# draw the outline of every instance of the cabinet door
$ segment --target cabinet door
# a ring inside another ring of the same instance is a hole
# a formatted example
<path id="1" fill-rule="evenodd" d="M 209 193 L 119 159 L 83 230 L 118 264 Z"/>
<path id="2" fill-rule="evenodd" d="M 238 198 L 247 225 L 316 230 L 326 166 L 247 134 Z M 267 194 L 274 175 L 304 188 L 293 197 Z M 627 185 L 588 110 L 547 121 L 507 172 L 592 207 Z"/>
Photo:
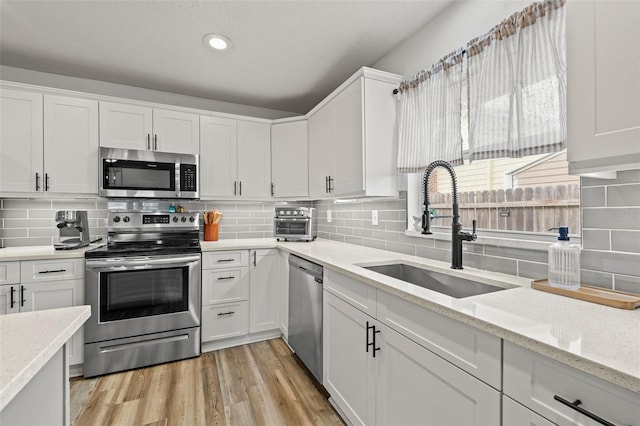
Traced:
<path id="1" fill-rule="evenodd" d="M 202 342 L 235 337 L 243 336 L 247 334 L 249 330 L 249 322 L 248 301 L 229 304 L 203 306 L 202 310 L 201 325 L 201 338 Z"/>
<path id="2" fill-rule="evenodd" d="M 280 291 L 278 267 L 278 250 L 272 249 L 264 250 L 251 250 L 250 255 L 251 266 L 250 267 L 250 332 L 255 333 L 265 331 L 278 329 L 280 325 L 279 322 L 279 291 Z"/>
<path id="3" fill-rule="evenodd" d="M 199 129 L 199 116 L 195 114 L 191 114 L 177 111 L 154 109 L 153 114 L 153 149 L 157 151 L 174 153 L 193 154 L 195 155 L 199 153 L 199 144 L 200 140 Z"/>
<path id="4" fill-rule="evenodd" d="M 286 342 L 288 339 L 288 303 L 289 297 L 288 292 L 289 270 L 289 266 L 288 262 L 289 258 L 289 253 L 279 250 L 278 251 L 278 259 L 280 272 L 279 279 L 280 286 L 279 290 L 280 298 L 280 328 L 282 333 L 282 337 Z"/>
<path id="5" fill-rule="evenodd" d="M 98 101 L 58 96 L 44 95 L 44 152 L 45 190 L 54 193 L 75 193 L 98 194 L 98 177 L 96 173 L 98 162 Z"/>
<path id="6" fill-rule="evenodd" d="M 99 107 L 100 131 L 100 146 L 115 148 L 129 149 L 148 150 L 152 150 L 152 109 L 150 108 L 132 105 L 104 102 L 100 102 Z"/>
<path id="7" fill-rule="evenodd" d="M 324 373 L 323 384 L 335 402 L 352 424 L 357 425 L 370 425 L 375 424 L 375 392 L 376 388 L 374 370 L 374 364 L 378 358 L 373 359 L 371 349 L 366 353 L 367 333 L 372 334 L 367 329 L 367 325 L 377 324 L 372 318 L 328 292 L 323 291 L 323 367 Z"/>
<path id="8" fill-rule="evenodd" d="M 363 79 L 358 79 L 338 95 L 331 103 L 334 109 L 335 148 L 333 154 L 335 164 L 334 169 L 335 181 L 333 195 L 338 196 L 360 193 L 364 190 L 364 174 L 363 111 Z"/>
<path id="9" fill-rule="evenodd" d="M 200 116 L 200 167 L 201 197 L 234 197 L 237 193 L 237 121 L 231 119 Z"/>
<path id="10" fill-rule="evenodd" d="M 377 352 L 375 361 L 378 381 L 376 385 L 376 423 L 382 425 L 458 425 L 462 426 L 481 425 L 500 425 L 500 392 L 494 389 L 396 332 L 385 326 L 381 326 L 381 331 L 376 337 L 376 345 L 382 349 Z"/>
<path id="11" fill-rule="evenodd" d="M 506 426 L 508 425 L 537 426 L 553 426 L 554 424 L 506 396 L 502 397 L 503 404 L 503 420 L 502 424 Z"/>
<path id="12" fill-rule="evenodd" d="M 20 284 L 14 284 L 12 285 L 4 285 L 0 286 L 0 315 L 15 313 L 19 312 L 19 302 L 20 288 Z"/>
<path id="13" fill-rule="evenodd" d="M 43 190 L 43 103 L 41 94 L 2 88 L 0 92 L 0 192 L 31 192 Z"/>
<path id="14" fill-rule="evenodd" d="M 35 311 L 83 305 L 84 301 L 84 280 L 70 280 L 68 281 L 60 281 L 29 283 L 23 284 L 23 295 L 24 301 L 21 305 L 20 309 L 22 312 L 27 311 Z M 68 364 L 73 365 L 78 364 L 83 362 L 83 353 L 84 333 L 81 327 L 74 335 L 68 343 L 70 360 Z"/>
<path id="15" fill-rule="evenodd" d="M 567 99 L 568 145 L 567 155 L 571 173 L 584 173 L 640 167 L 640 25 L 640 2 L 620 0 L 586 0 L 567 2 Z"/>
<path id="16" fill-rule="evenodd" d="M 307 120 L 275 124 L 271 125 L 271 161 L 272 181 L 274 185 L 273 197 L 295 197 L 308 195 L 308 163 Z"/>
<path id="17" fill-rule="evenodd" d="M 238 195 L 247 198 L 262 198 L 271 196 L 270 137 L 270 124 L 244 121 L 238 121 Z"/>
<path id="18" fill-rule="evenodd" d="M 333 124 L 333 110 L 331 104 L 327 104 L 311 116 L 308 120 L 308 176 L 309 196 L 314 197 L 325 197 L 329 196 L 327 189 L 327 178 L 333 175 L 333 157 L 342 154 L 334 151 Z"/>

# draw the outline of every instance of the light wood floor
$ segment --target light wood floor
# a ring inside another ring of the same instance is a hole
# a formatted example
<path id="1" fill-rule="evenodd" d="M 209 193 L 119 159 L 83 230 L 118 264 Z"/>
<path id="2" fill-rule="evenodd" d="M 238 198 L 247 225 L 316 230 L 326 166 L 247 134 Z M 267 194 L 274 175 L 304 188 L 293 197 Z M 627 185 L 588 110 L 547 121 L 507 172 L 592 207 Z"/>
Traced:
<path id="1" fill-rule="evenodd" d="M 71 404 L 72 426 L 92 425 L 288 425 L 345 425 L 327 401 L 327 395 L 317 388 L 309 373 L 299 363 L 286 344 L 280 339 L 268 341 L 206 353 L 202 357 L 88 379 L 76 378 L 71 380 Z"/>

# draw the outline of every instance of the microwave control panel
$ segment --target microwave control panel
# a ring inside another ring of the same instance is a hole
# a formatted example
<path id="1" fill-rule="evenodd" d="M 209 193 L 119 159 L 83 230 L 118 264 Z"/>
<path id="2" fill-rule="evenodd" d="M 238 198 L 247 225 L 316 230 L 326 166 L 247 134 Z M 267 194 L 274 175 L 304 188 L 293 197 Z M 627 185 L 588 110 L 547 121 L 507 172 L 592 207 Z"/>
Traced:
<path id="1" fill-rule="evenodd" d="M 197 191 L 197 183 L 196 174 L 197 172 L 196 165 L 192 164 L 180 164 L 180 190 L 183 191 L 193 192 Z"/>

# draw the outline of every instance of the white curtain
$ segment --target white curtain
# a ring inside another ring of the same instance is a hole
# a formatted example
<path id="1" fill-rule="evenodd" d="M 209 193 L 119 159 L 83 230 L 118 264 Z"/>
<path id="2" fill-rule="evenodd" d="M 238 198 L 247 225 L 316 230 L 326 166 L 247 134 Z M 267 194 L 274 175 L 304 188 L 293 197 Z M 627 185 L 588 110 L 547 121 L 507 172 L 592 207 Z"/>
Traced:
<path id="1" fill-rule="evenodd" d="M 516 157 L 560 151 L 566 147 L 566 115 L 565 0 L 548 0 L 540 3 L 535 3 L 504 21 L 488 34 L 473 40 L 467 45 L 468 65 L 469 117 L 469 160 L 505 157 Z"/>
<path id="2" fill-rule="evenodd" d="M 463 74 L 463 51 L 459 50 L 449 55 L 434 65 L 430 70 L 419 73 L 414 80 L 401 83 L 398 104 L 398 173 L 414 173 L 423 171 L 434 160 L 446 160 L 456 165 L 462 164 L 461 113 L 461 95 Z"/>

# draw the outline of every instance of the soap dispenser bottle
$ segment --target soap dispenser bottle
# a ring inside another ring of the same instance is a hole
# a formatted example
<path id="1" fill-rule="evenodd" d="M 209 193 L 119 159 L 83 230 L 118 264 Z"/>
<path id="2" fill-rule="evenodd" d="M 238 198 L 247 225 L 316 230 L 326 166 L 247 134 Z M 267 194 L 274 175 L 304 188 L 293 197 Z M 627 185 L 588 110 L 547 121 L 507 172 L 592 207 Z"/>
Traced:
<path id="1" fill-rule="evenodd" d="M 569 229 L 565 226 L 551 229 L 558 229 L 559 233 L 556 243 L 552 244 L 548 250 L 548 279 L 551 286 L 567 290 L 576 290 L 580 288 L 580 247 L 574 244 L 570 244 Z"/>

